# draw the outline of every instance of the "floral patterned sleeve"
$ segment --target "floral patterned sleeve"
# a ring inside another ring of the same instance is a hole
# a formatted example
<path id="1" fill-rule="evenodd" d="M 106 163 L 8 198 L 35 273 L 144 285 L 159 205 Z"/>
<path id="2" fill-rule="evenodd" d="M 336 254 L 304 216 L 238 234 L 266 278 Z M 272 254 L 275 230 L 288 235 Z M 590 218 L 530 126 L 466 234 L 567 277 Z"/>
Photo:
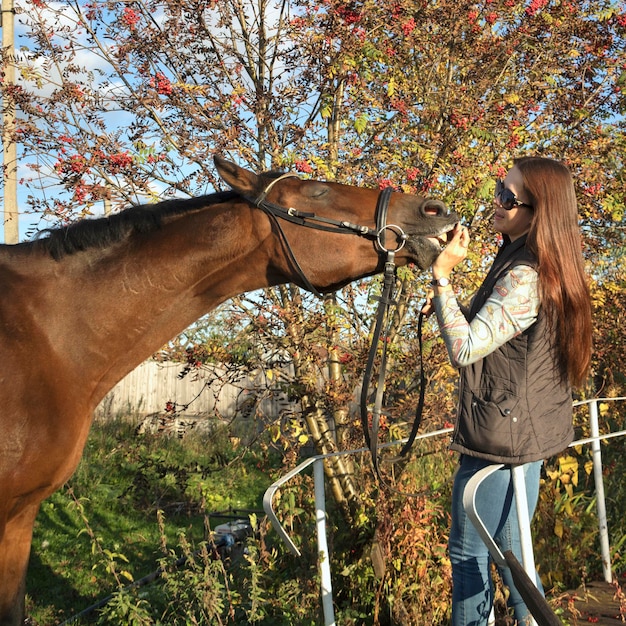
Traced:
<path id="1" fill-rule="evenodd" d="M 471 323 L 467 321 L 453 292 L 446 292 L 433 298 L 434 305 L 441 333 L 447 348 L 451 362 L 456 367 L 463 367 L 479 360 L 531 326 L 536 321 L 539 307 L 538 276 L 534 268 L 524 265 L 517 265 L 496 283 L 493 291 Z"/>

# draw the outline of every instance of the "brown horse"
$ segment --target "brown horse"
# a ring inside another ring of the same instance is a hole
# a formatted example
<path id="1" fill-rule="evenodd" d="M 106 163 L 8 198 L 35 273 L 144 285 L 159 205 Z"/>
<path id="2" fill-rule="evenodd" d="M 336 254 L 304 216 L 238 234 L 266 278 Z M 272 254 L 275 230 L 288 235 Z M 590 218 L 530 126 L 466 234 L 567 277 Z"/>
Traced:
<path id="1" fill-rule="evenodd" d="M 0 397 L 2 401 L 0 451 L 0 626 L 15 626 L 23 622 L 25 580 L 33 526 L 41 502 L 69 478 L 79 462 L 91 424 L 93 411 L 105 394 L 125 375 L 198 318 L 231 297 L 247 291 L 289 282 L 325 293 L 382 270 L 384 262 L 375 219 L 379 191 L 270 173 L 256 175 L 216 156 L 216 169 L 232 190 L 198 198 L 134 207 L 106 218 L 79 221 L 69 227 L 50 231 L 36 241 L 0 247 Z M 398 266 L 413 261 L 424 270 L 440 252 L 439 242 L 458 220 L 440 202 L 409 195 L 387 195 L 389 227 L 384 229 L 391 249 L 402 246 L 395 255 Z"/>

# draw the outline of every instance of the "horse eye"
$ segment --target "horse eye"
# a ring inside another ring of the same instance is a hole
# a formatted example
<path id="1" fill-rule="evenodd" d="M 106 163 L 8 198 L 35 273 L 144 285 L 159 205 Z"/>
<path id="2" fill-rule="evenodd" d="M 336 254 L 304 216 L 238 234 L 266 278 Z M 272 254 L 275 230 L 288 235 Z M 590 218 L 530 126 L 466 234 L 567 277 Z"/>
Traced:
<path id="1" fill-rule="evenodd" d="M 316 199 L 320 198 L 328 193 L 329 189 L 325 184 L 315 181 L 307 184 L 303 191 L 306 196 Z"/>

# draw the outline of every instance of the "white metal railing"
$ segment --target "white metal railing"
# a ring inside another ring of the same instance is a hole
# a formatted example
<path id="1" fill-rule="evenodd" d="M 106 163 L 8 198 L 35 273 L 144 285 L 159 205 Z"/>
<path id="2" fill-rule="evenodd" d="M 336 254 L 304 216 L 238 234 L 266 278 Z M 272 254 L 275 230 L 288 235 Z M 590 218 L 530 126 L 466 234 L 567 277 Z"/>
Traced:
<path id="1" fill-rule="evenodd" d="M 626 400 L 626 397 L 603 398 L 577 402 L 573 406 L 589 405 L 590 429 L 591 437 L 573 442 L 570 447 L 591 443 L 594 481 L 596 492 L 596 501 L 604 578 L 606 582 L 612 582 L 612 577 L 610 561 L 610 551 L 606 511 L 600 441 L 606 439 L 626 435 L 626 430 L 600 435 L 599 431 L 598 402 Z"/>
<path id="2" fill-rule="evenodd" d="M 332 583 L 326 529 L 326 511 L 324 477 L 324 459 L 334 457 L 366 453 L 370 450 L 366 447 L 357 449 L 310 457 L 275 482 L 266 490 L 263 500 L 263 507 L 274 528 L 291 552 L 298 557 L 302 555 L 283 527 L 274 511 L 273 499 L 277 491 L 290 480 L 310 466 L 314 465 L 315 505 L 316 513 L 315 517 L 318 554 L 318 563 L 321 581 L 321 597 L 325 626 L 334 626 L 335 622 L 332 592 Z M 590 437 L 574 441 L 569 447 L 591 444 L 595 488 L 603 569 L 605 580 L 611 583 L 610 551 L 602 469 L 600 441 L 626 435 L 626 430 L 599 435 L 598 402 L 624 401 L 626 397 L 598 398 L 574 403 L 574 406 L 589 405 Z M 452 432 L 453 428 L 446 428 L 416 437 L 421 440 L 440 436 Z M 407 439 L 386 443 L 380 447 L 388 447 L 402 445 Z"/>
<path id="3" fill-rule="evenodd" d="M 474 474 L 467 483 L 463 493 L 463 506 L 468 517 L 487 547 L 494 562 L 500 567 L 508 568 L 507 560 L 494 539 L 489 533 L 478 513 L 476 505 L 476 494 L 483 481 L 506 465 L 500 463 L 486 466 Z M 527 500 L 523 465 L 517 465 L 510 468 L 515 498 L 522 553 L 522 563 L 529 580 L 536 588 L 536 572 L 530 525 L 530 518 L 527 506 Z M 488 621 L 488 626 L 495 625 L 496 620 L 493 606 Z M 529 626 L 537 626 L 537 622 L 532 616 Z"/>

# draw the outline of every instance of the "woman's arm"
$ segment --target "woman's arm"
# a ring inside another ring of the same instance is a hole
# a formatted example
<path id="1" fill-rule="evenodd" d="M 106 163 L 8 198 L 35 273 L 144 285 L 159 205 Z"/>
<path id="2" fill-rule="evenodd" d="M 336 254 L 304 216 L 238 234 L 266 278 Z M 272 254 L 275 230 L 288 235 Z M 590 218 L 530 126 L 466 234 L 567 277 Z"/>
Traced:
<path id="1" fill-rule="evenodd" d="M 442 335 L 452 364 L 457 367 L 462 367 L 470 364 L 490 353 L 529 327 L 536 321 L 539 307 L 538 278 L 536 270 L 530 266 L 518 265 L 511 270 L 498 281 L 488 299 L 472 321 L 467 321 L 452 290 L 435 295 L 433 302 Z"/>

